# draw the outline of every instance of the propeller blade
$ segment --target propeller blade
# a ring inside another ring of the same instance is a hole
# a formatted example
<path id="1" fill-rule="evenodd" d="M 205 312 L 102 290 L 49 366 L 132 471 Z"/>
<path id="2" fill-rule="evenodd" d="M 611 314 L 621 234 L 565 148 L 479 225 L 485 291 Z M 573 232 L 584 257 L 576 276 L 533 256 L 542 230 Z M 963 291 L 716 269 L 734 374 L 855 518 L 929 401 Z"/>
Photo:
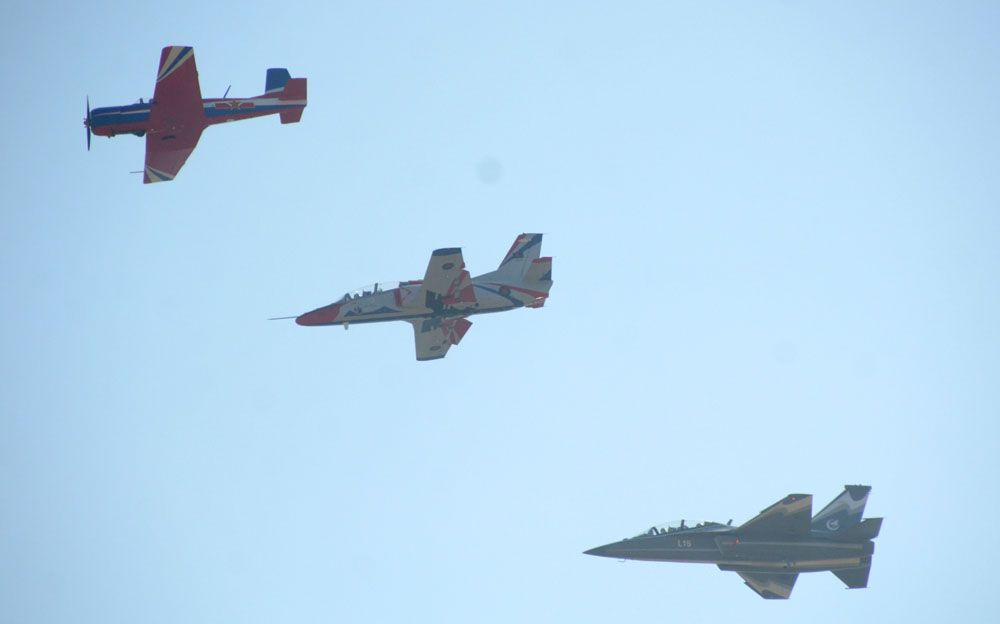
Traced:
<path id="1" fill-rule="evenodd" d="M 89 102 L 89 94 L 87 97 L 87 102 L 86 106 L 87 112 L 85 123 L 87 130 L 87 148 L 90 152 L 91 138 L 91 118 Z"/>

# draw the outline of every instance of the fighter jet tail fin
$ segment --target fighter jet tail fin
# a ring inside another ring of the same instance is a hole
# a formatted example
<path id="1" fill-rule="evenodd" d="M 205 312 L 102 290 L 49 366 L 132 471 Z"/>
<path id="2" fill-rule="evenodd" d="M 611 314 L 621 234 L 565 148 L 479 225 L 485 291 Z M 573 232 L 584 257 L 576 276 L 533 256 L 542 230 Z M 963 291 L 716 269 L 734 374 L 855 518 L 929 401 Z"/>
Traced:
<path id="1" fill-rule="evenodd" d="M 811 526 L 812 530 L 830 533 L 840 533 L 848 530 L 860 523 L 871 487 L 860 485 L 847 485 L 842 493 L 821 510 L 812 520 Z"/>
<path id="2" fill-rule="evenodd" d="M 870 560 L 867 566 L 857 568 L 837 570 L 831 572 L 838 577 L 849 588 L 865 588 L 867 585 L 871 567 L 870 568 Z"/>

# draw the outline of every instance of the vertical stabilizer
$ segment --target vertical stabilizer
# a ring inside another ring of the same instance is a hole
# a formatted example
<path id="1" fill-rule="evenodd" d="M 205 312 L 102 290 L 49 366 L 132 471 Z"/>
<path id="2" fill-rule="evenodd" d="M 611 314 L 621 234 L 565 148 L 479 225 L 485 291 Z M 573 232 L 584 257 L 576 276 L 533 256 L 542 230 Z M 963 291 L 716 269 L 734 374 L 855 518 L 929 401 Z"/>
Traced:
<path id="1" fill-rule="evenodd" d="M 284 68 L 269 68 L 266 73 L 265 93 L 270 93 L 282 90 L 291 78 L 289 71 Z"/>
<path id="2" fill-rule="evenodd" d="M 812 520 L 811 527 L 813 531 L 837 533 L 849 530 L 860 523 L 871 487 L 860 485 L 847 485 L 842 493 L 821 510 Z"/>
<path id="3" fill-rule="evenodd" d="M 499 278 L 513 282 L 523 279 L 533 261 L 539 258 L 542 239 L 543 235 L 536 233 L 523 233 L 517 238 L 495 272 Z"/>

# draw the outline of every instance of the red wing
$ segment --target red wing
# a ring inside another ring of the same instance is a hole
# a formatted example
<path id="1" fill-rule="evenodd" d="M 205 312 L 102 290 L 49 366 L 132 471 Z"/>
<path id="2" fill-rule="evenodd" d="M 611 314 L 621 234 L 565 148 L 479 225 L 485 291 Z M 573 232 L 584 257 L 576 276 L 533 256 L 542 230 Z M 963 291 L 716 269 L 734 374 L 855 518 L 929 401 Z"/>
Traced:
<path id="1" fill-rule="evenodd" d="M 162 50 L 154 93 L 150 122 L 155 127 L 162 121 L 168 122 L 173 119 L 182 119 L 189 121 L 204 117 L 204 114 L 193 48 L 178 46 L 169 46 Z"/>
<path id="2" fill-rule="evenodd" d="M 177 134 L 149 132 L 146 137 L 146 149 L 144 179 L 145 184 L 172 180 L 179 171 L 197 144 L 202 131 L 201 127 L 189 127 L 177 131 Z"/>
<path id="3" fill-rule="evenodd" d="M 168 181 L 175 177 L 197 144 L 202 132 L 207 125 L 202 102 L 193 47 L 171 46 L 162 50 L 150 115 L 150 128 L 146 136 L 146 149 L 144 183 Z"/>

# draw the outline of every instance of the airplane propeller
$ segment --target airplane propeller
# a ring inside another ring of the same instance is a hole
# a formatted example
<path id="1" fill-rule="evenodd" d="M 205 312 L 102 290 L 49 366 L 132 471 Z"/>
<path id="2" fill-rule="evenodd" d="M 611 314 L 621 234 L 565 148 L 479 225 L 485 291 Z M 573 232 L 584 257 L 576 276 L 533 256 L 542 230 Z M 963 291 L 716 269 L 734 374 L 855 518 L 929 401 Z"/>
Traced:
<path id="1" fill-rule="evenodd" d="M 87 148 L 90 152 L 91 136 L 91 118 L 89 102 L 89 96 L 88 94 L 86 107 L 87 115 L 84 121 L 86 127 L 87 137 Z"/>

